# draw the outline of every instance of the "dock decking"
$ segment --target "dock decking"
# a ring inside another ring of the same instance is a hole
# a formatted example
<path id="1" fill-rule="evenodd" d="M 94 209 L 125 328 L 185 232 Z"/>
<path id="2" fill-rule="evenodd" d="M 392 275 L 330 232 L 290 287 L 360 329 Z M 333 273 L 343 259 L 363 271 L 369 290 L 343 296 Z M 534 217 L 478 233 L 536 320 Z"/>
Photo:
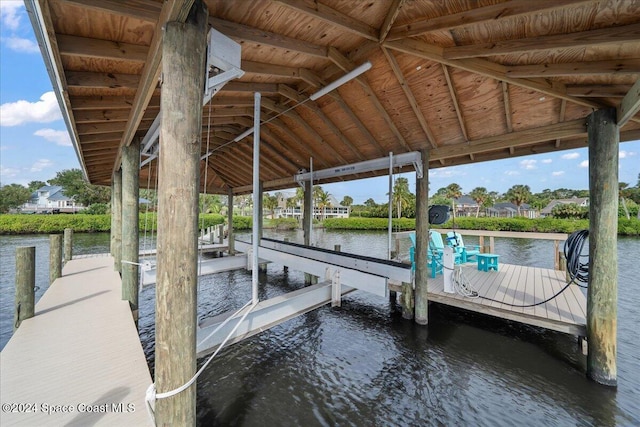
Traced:
<path id="1" fill-rule="evenodd" d="M 561 290 L 567 284 L 565 272 L 549 269 L 499 263 L 499 271 L 479 272 L 475 264 L 463 264 L 463 273 L 470 285 L 480 295 L 500 302 L 479 298 L 470 298 L 444 292 L 444 282 L 442 274 L 428 280 L 428 300 L 472 311 L 579 336 L 586 336 L 586 298 L 579 287 L 573 284 L 557 297 L 544 304 L 526 308 L 510 306 L 506 304 L 521 305 L 534 304 L 545 300 Z"/>
<path id="2" fill-rule="evenodd" d="M 146 390 L 152 381 L 128 303 L 121 300 L 121 281 L 118 274 L 113 271 L 113 259 L 109 256 L 96 256 L 71 261 L 64 267 L 63 276 L 55 281 L 36 305 L 35 317 L 24 321 L 0 354 L 0 392 L 3 408 L 0 418 L 0 425 L 151 425 L 145 406 L 144 399 Z M 5 411 L 6 404 L 25 404 L 11 408 L 17 411 Z M 50 414 L 46 410 L 59 411 Z"/>

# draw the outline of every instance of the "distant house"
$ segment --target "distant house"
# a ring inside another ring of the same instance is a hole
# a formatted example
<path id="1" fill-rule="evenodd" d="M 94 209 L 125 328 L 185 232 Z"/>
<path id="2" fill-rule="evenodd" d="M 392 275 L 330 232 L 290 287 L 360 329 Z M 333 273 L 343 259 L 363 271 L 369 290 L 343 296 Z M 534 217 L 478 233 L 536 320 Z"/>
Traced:
<path id="1" fill-rule="evenodd" d="M 45 213 L 74 213 L 85 208 L 82 204 L 78 203 L 71 197 L 65 196 L 62 186 L 44 186 L 33 192 L 29 201 L 22 206 L 22 212 Z"/>
<path id="2" fill-rule="evenodd" d="M 350 207 L 341 206 L 334 196 L 330 195 L 329 198 L 331 207 L 325 207 L 324 210 L 314 205 L 314 219 L 320 220 L 330 218 L 349 218 L 350 212 Z M 278 206 L 275 211 L 275 216 L 278 218 L 293 218 L 300 219 L 302 216 L 302 208 L 300 205 L 293 207 L 287 207 L 286 204 L 287 199 L 295 196 L 295 193 L 290 193 L 284 192 L 278 202 Z"/>
<path id="3" fill-rule="evenodd" d="M 464 195 L 459 198 L 455 199 L 455 203 L 456 213 L 457 216 L 475 216 L 478 208 L 478 203 L 468 195 Z"/>
<path id="4" fill-rule="evenodd" d="M 532 219 L 538 217 L 538 211 L 532 208 L 529 204 L 523 203 L 520 207 L 520 215 L 518 215 L 518 206 L 510 202 L 501 202 L 495 204 L 490 208 L 486 209 L 486 216 L 493 217 L 518 217 L 516 216 L 526 217 Z"/>
<path id="5" fill-rule="evenodd" d="M 559 205 L 566 204 L 575 204 L 581 207 L 589 207 L 589 199 L 585 197 L 581 198 L 575 196 L 568 199 L 559 199 L 551 200 L 540 212 L 541 216 L 545 217 L 551 215 L 554 207 Z"/>

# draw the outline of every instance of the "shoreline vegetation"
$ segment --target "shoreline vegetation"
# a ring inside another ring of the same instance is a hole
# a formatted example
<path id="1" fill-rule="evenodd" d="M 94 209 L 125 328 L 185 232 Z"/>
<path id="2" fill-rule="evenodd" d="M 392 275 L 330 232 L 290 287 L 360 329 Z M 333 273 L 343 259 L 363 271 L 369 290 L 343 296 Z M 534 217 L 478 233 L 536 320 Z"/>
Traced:
<path id="1" fill-rule="evenodd" d="M 78 232 L 109 232 L 111 224 L 110 215 L 89 215 L 85 214 L 63 215 L 19 215 L 6 214 L 0 216 L 0 235 L 41 234 L 49 234 L 62 233 L 66 227 Z M 529 219 L 522 217 L 505 218 L 487 217 L 460 217 L 434 228 L 453 228 L 475 230 L 532 232 L 563 233 L 571 233 L 578 230 L 588 229 L 590 222 L 586 219 L 570 219 L 548 218 Z M 327 219 L 323 221 L 314 221 L 314 227 L 332 230 L 349 230 L 382 231 L 388 229 L 387 218 L 352 217 L 339 219 Z M 618 218 L 618 236 L 640 236 L 640 218 Z M 270 219 L 264 218 L 264 228 L 292 230 L 300 227 L 296 219 L 288 218 Z M 140 232 L 156 231 L 157 222 L 155 213 L 141 213 L 139 219 Z M 199 229 L 225 223 L 226 217 L 216 214 L 205 214 L 199 216 Z M 392 220 L 392 232 L 415 230 L 415 218 L 400 218 Z M 251 230 L 252 217 L 234 216 L 234 230 Z"/>

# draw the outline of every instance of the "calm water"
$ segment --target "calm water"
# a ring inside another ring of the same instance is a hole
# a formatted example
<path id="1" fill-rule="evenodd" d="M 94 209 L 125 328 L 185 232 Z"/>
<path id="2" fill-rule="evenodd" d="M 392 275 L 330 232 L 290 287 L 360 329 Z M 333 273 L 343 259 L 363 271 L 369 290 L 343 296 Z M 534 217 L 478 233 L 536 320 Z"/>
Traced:
<path id="1" fill-rule="evenodd" d="M 198 420 L 200 425 L 365 426 L 471 425 L 502 426 L 524 425 L 577 426 L 640 426 L 640 345 L 637 338 L 637 327 L 640 323 L 640 265 L 640 239 L 619 238 L 618 385 L 617 391 L 588 382 L 584 374 L 585 358 L 579 350 L 574 337 L 431 305 L 428 329 L 403 320 L 397 307 L 382 298 L 357 291 L 346 297 L 341 308 L 323 307 L 224 350 L 198 380 Z M 15 246 L 35 245 L 39 266 L 37 271 L 38 297 L 45 291 L 47 279 L 48 240 L 47 236 L 0 236 L 1 297 L 0 346 L 4 346 L 11 333 Z M 241 270 L 200 278 L 199 315 L 200 319 L 238 307 L 250 299 L 251 275 Z M 497 238 L 495 252 L 501 254 L 501 261 L 550 268 L 553 264 L 553 242 Z M 317 246 L 330 248 L 339 243 L 345 252 L 382 256 L 386 253 L 386 233 L 315 232 Z M 264 299 L 303 287 L 303 274 L 291 270 L 286 275 L 280 266 L 270 264 L 266 275 L 261 275 L 260 298 Z M 147 287 L 141 292 L 140 335 L 150 363 L 153 367 L 154 287 Z M 108 235 L 75 235 L 74 254 L 104 252 L 108 249 Z M 277 233 L 265 231 L 266 237 L 286 238 L 301 242 L 301 232 Z M 467 245 L 475 242 L 468 236 Z"/>

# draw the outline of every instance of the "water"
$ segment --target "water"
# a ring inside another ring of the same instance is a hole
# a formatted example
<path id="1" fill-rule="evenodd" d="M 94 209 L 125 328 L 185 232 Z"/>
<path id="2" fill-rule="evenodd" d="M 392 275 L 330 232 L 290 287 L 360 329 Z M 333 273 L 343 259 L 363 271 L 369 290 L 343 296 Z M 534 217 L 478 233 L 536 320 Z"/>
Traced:
<path id="1" fill-rule="evenodd" d="M 574 337 L 451 309 L 430 305 L 430 326 L 422 328 L 402 319 L 398 308 L 384 299 L 356 291 L 345 298 L 341 308 L 324 307 L 294 319 L 223 351 L 198 380 L 198 425 L 294 426 L 339 425 L 367 426 L 450 425 L 496 426 L 529 425 L 625 426 L 640 425 L 640 346 L 635 332 L 640 321 L 640 268 L 636 260 L 640 255 L 640 238 L 619 238 L 618 365 L 618 390 L 600 386 L 584 378 L 585 362 Z M 251 275 L 241 270 L 200 279 L 199 319 L 241 306 L 250 298 Z M 47 236 L 1 237 L 1 317 L 2 347 L 11 335 L 13 294 L 13 254 L 17 245 L 35 245 L 38 259 L 48 260 Z M 553 264 L 553 242 L 516 239 L 496 239 L 495 252 L 501 254 L 501 261 L 551 268 Z M 329 232 L 316 229 L 314 239 L 320 247 L 330 248 L 339 243 L 343 251 L 383 257 L 388 241 L 384 233 Z M 286 275 L 280 266 L 269 265 L 267 274 L 259 276 L 261 300 L 303 287 L 303 274 L 291 270 Z M 150 364 L 153 368 L 154 287 L 146 287 L 140 295 L 140 336 Z M 76 235 L 74 253 L 103 252 L 108 249 L 108 235 Z M 46 260 L 37 269 L 38 296 L 44 292 L 48 275 Z M 301 242 L 301 232 L 266 232 L 266 236 Z M 400 247 L 406 257 L 408 241 Z M 474 244 L 473 238 L 465 237 L 466 244 Z"/>

